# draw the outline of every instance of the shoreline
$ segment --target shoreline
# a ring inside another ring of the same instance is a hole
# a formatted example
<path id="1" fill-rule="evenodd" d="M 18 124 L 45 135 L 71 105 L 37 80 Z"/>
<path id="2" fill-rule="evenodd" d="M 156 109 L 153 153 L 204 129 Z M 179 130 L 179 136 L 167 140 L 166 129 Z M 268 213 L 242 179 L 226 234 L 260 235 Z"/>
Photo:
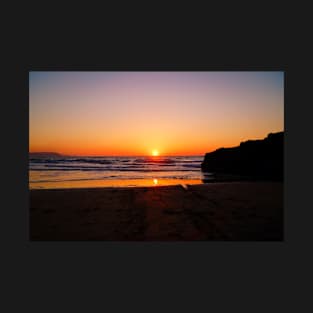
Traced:
<path id="1" fill-rule="evenodd" d="M 283 182 L 246 182 L 238 181 L 236 182 L 220 182 L 182 186 L 184 185 L 156 186 L 71 188 L 47 189 L 30 189 L 30 240 L 93 240 L 116 241 L 164 241 L 217 240 L 266 240 L 283 241 Z"/>
<path id="2" fill-rule="evenodd" d="M 160 179 L 156 178 L 152 179 L 150 178 L 148 179 L 125 179 L 87 180 L 79 180 L 75 181 L 71 180 L 67 181 L 51 182 L 33 182 L 29 184 L 29 189 L 33 190 L 56 189 L 69 189 L 92 188 L 122 188 L 149 187 L 170 186 L 184 184 L 201 184 L 203 180 L 199 179 Z M 33 187 L 36 186 L 36 188 Z"/>
<path id="3" fill-rule="evenodd" d="M 206 179 L 205 178 L 199 179 L 134 179 L 112 180 L 86 180 L 70 181 L 50 182 L 45 184 L 51 187 L 42 187 L 44 186 L 34 187 L 42 182 L 34 182 L 29 184 L 29 190 L 43 190 L 74 189 L 81 189 L 104 188 L 153 188 L 171 186 L 207 185 L 219 183 L 250 183 L 255 182 L 266 183 L 264 182 L 273 183 L 284 183 L 280 180 L 271 179 L 263 179 L 250 177 L 234 176 L 227 175 L 223 176 L 214 176 L 214 178 Z M 115 182 L 115 185 L 112 184 L 112 181 Z"/>

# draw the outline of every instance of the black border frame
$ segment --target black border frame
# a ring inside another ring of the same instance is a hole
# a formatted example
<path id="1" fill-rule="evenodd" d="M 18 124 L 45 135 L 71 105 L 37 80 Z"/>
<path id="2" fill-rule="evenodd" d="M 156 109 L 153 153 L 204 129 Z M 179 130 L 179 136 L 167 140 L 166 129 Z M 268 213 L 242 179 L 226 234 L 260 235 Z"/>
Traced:
<path id="1" fill-rule="evenodd" d="M 244 19 L 240 25 L 241 16 L 234 16 L 222 27 L 215 33 L 217 20 L 210 14 L 211 23 L 199 22 L 203 32 L 197 28 L 185 33 L 188 26 L 170 33 L 160 27 L 157 38 L 154 31 L 139 38 L 132 36 L 134 27 L 127 30 L 118 28 L 112 36 L 110 27 L 104 31 L 105 38 L 82 31 L 87 25 L 78 20 L 76 31 L 69 32 L 65 18 L 54 23 L 56 16 L 50 18 L 39 14 L 27 15 L 27 21 L 22 21 L 18 30 L 11 29 L 9 49 L 12 53 L 4 59 L 12 61 L 6 78 L 9 86 L 7 99 L 3 104 L 4 144 L 8 153 L 4 154 L 4 198 L 2 228 L 8 241 L 4 248 L 5 271 L 8 276 L 4 280 L 10 306 L 15 307 L 19 302 L 35 311 L 66 311 L 96 307 L 129 310 L 131 305 L 136 310 L 177 310 L 198 311 L 201 307 L 207 310 L 276 311 L 306 306 L 305 297 L 309 295 L 304 283 L 311 272 L 310 243 L 311 184 L 308 168 L 312 158 L 305 146 L 309 145 L 311 118 L 306 106 L 310 97 L 305 91 L 309 91 L 305 44 L 295 52 L 289 47 L 300 44 L 305 35 L 305 30 L 289 24 L 279 11 L 271 7 L 270 13 L 260 11 L 261 17 Z M 285 198 L 285 242 L 208 242 L 174 243 L 52 242 L 27 242 L 28 175 L 28 70 L 113 70 L 119 69 L 124 70 L 141 69 L 205 70 L 285 70 L 285 178 L 284 182 Z"/>

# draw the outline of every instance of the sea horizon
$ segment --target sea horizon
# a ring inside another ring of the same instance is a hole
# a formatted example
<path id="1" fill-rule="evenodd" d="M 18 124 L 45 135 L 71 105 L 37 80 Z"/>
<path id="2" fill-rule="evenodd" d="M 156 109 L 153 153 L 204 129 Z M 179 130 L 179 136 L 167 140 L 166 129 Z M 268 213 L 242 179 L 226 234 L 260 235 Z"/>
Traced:
<path id="1" fill-rule="evenodd" d="M 178 155 L 171 154 L 167 154 L 155 156 L 147 155 L 144 154 L 140 155 L 94 155 L 74 154 L 65 154 L 57 152 L 29 152 L 29 156 L 31 154 L 43 154 L 54 153 L 60 155 L 58 156 L 67 157 L 104 157 L 102 158 L 109 157 L 122 157 L 120 158 L 127 157 L 148 157 L 152 158 L 153 157 L 155 158 L 162 157 L 204 157 L 204 155 L 209 152 L 206 152 L 202 154 L 176 154 Z"/>

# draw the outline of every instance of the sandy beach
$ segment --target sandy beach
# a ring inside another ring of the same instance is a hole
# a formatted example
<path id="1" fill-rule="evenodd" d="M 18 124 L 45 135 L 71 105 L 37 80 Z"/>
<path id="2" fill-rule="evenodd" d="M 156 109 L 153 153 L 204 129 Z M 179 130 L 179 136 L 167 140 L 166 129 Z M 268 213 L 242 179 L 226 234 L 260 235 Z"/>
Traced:
<path id="1" fill-rule="evenodd" d="M 58 189 L 30 190 L 30 240 L 50 240 L 54 241 L 83 240 L 130 241 L 177 241 L 206 240 L 240 240 L 244 241 L 259 240 L 283 240 L 283 183 L 275 182 L 234 182 L 230 183 L 214 183 L 210 184 L 123 188 L 108 188 Z"/>

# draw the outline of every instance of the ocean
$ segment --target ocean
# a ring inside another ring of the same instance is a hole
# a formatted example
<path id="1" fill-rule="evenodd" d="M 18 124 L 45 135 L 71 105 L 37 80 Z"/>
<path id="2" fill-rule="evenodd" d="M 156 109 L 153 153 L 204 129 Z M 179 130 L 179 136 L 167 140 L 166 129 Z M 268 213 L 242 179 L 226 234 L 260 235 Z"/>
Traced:
<path id="1" fill-rule="evenodd" d="M 178 184 L 196 184 L 203 183 L 205 178 L 207 180 L 209 174 L 204 175 L 201 171 L 201 166 L 204 156 L 180 156 L 138 157 L 76 157 L 29 157 L 29 189 L 56 188 L 100 187 L 106 186 L 111 187 L 124 186 L 122 187 L 143 186 L 169 185 Z"/>

